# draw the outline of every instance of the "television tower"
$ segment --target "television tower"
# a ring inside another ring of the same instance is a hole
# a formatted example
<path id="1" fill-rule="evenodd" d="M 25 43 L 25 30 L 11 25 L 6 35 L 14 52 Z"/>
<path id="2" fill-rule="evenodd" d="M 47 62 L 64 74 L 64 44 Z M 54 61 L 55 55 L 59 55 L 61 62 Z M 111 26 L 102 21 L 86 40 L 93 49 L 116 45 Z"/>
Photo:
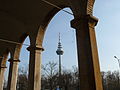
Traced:
<path id="1" fill-rule="evenodd" d="M 60 36 L 60 32 L 59 34 L 59 37 L 58 48 L 56 52 L 59 57 L 59 86 L 60 90 L 61 90 L 61 86 L 60 88 L 61 84 L 60 86 L 61 80 L 60 82 L 61 78 L 60 80 L 61 76 L 61 56 L 63 55 L 64 51 L 62 50 L 62 46 L 60 40 L 61 40 Z"/>

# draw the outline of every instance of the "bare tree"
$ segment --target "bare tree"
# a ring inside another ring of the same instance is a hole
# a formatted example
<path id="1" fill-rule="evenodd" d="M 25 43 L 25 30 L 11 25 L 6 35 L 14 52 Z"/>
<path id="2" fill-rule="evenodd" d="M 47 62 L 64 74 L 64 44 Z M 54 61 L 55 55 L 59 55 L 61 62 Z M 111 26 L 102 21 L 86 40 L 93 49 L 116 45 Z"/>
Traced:
<path id="1" fill-rule="evenodd" d="M 107 72 L 102 72 L 102 74 L 103 86 L 104 90 L 120 90 L 120 86 L 119 79 L 120 76 L 118 71 L 114 71 L 114 72 L 109 71 Z"/>
<path id="2" fill-rule="evenodd" d="M 50 89 L 51 90 L 55 89 L 57 85 L 58 72 L 57 74 L 58 70 L 57 67 L 57 63 L 56 63 L 52 61 L 48 62 L 47 64 L 43 65 L 42 64 L 42 84 L 43 86 L 41 87 L 45 88 L 45 87 Z M 43 83 L 45 83 L 46 82 L 46 87 Z"/>
<path id="3" fill-rule="evenodd" d="M 18 73 L 17 86 L 17 90 L 27 90 L 28 83 L 27 70 L 25 70 L 21 67 L 20 69 L 19 67 Z"/>

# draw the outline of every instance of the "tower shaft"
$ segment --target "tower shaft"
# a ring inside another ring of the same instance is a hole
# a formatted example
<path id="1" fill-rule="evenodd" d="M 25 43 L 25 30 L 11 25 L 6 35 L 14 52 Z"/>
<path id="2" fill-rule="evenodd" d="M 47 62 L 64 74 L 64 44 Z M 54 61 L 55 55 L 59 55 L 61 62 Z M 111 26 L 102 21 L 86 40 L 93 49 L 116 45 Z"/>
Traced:
<path id="1" fill-rule="evenodd" d="M 59 55 L 59 78 L 61 75 L 61 55 Z"/>

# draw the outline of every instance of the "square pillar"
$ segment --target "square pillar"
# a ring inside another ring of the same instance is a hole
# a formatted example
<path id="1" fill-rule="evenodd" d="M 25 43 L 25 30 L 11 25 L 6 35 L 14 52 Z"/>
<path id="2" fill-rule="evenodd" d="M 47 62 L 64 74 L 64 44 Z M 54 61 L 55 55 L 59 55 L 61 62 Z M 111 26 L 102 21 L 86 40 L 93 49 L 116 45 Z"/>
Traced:
<path id="1" fill-rule="evenodd" d="M 28 90 L 41 90 L 41 53 L 44 49 L 41 47 L 31 46 L 26 49 L 29 51 L 30 51 L 30 56 L 29 60 L 30 58 L 29 63 L 29 68 L 28 83 Z"/>
<path id="2" fill-rule="evenodd" d="M 0 90 L 3 90 L 4 82 L 4 74 L 7 67 L 5 66 L 0 66 Z"/>
<path id="3" fill-rule="evenodd" d="M 5 57 L 0 57 L 0 90 L 3 90 L 4 82 L 4 74 L 7 67 L 6 66 L 7 55 L 3 56 Z"/>
<path id="4" fill-rule="evenodd" d="M 89 15 L 84 15 L 86 16 L 82 16 L 78 18 L 75 17 L 75 19 L 71 21 L 71 26 L 76 29 L 77 48 L 78 56 L 79 75 L 80 81 L 80 90 L 103 90 L 102 83 L 101 75 L 100 71 L 98 55 L 96 40 L 95 33 L 95 28 L 94 28 L 98 21 L 98 19 L 94 17 Z"/>
<path id="5" fill-rule="evenodd" d="M 7 90 L 16 90 L 17 79 L 18 73 L 18 64 L 20 61 L 21 60 L 17 60 L 9 59 L 8 61 L 10 62 L 9 71 L 8 81 Z"/>

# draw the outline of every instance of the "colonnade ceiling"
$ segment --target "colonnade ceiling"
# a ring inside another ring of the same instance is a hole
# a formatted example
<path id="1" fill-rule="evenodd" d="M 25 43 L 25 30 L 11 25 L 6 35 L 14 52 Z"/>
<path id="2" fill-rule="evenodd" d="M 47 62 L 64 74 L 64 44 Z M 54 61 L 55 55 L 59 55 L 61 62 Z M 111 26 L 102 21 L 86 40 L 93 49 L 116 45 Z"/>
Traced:
<path id="1" fill-rule="evenodd" d="M 39 32 L 38 31 L 39 26 L 41 25 L 46 17 L 48 17 L 48 14 L 52 13 L 51 12 L 55 7 L 52 6 L 46 3 L 41 0 L 0 0 L 0 39 L 8 40 L 17 42 L 21 42 L 21 37 L 24 37 L 24 34 L 35 33 Z M 69 4 L 68 0 L 47 0 L 52 3 L 53 3 L 58 6 L 68 6 Z M 8 47 L 12 46 L 12 44 L 3 42 L 4 41 L 0 41 L 0 52 L 3 52 Z M 51 20 L 52 17 L 53 16 L 49 16 Z M 58 9 L 55 10 L 59 11 Z M 55 11 L 54 14 L 56 13 Z"/>
<path id="2" fill-rule="evenodd" d="M 28 34 L 32 33 L 33 35 L 37 33 L 40 25 L 48 24 L 50 19 L 52 18 L 57 11 L 59 11 L 59 9 L 55 8 L 55 7 L 44 2 L 44 0 L 6 0 L 0 0 L 0 39 L 11 40 L 11 41 L 20 42 L 21 38 L 24 34 Z M 75 3 L 82 0 L 45 0 L 46 1 L 50 2 L 62 8 L 67 7 L 74 7 L 74 6 L 78 7 L 79 3 Z M 3 43 L 3 41 L 0 41 L 0 48 L 8 47 L 11 45 L 8 43 Z M 80 8 L 74 8 L 77 9 L 77 10 Z M 75 5 L 72 5 L 73 4 Z"/>

